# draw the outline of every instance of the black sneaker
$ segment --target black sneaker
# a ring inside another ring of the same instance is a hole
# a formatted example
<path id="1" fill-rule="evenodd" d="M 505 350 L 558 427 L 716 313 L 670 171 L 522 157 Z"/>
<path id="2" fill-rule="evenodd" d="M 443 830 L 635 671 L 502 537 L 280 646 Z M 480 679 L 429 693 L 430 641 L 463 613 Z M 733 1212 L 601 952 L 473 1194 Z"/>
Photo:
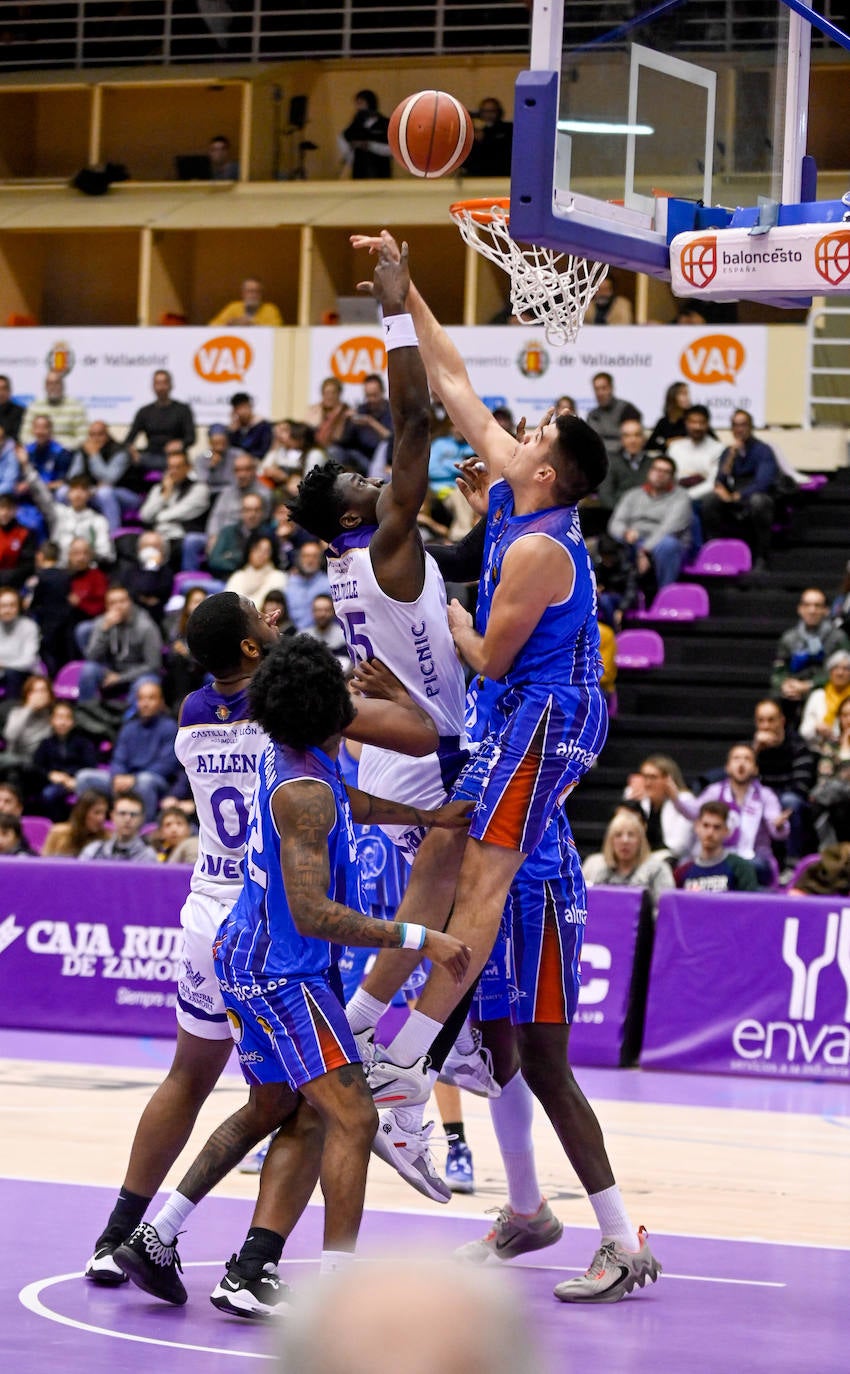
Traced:
<path id="1" fill-rule="evenodd" d="M 161 1241 L 153 1225 L 143 1221 L 126 1241 L 118 1247 L 114 1254 L 114 1261 L 121 1271 L 141 1289 L 153 1296 L 174 1305 L 186 1304 L 188 1295 L 178 1273 L 182 1268 L 177 1252 L 176 1241 L 166 1245 Z"/>
<path id="2" fill-rule="evenodd" d="M 277 1266 L 271 1262 L 267 1262 L 255 1277 L 249 1278 L 241 1271 L 235 1253 L 227 1264 L 225 1276 L 219 1281 L 210 1298 L 212 1305 L 223 1312 L 249 1319 L 265 1319 L 275 1316 L 290 1299 L 290 1288 L 279 1279 Z"/>
<path id="3" fill-rule="evenodd" d="M 119 1286 L 127 1281 L 127 1275 L 118 1267 L 113 1258 L 115 1250 L 122 1244 L 123 1238 L 120 1232 L 114 1230 L 105 1232 L 97 1241 L 93 1254 L 87 1263 L 84 1273 L 86 1279 L 101 1286 Z"/>

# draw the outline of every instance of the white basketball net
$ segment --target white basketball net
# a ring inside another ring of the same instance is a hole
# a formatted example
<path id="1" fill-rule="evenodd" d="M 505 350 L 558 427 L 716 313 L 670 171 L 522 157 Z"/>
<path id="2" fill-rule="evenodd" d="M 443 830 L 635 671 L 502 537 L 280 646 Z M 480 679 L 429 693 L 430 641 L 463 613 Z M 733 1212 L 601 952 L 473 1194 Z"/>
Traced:
<path id="1" fill-rule="evenodd" d="M 520 247 L 510 236 L 507 211 L 496 204 L 489 209 L 489 222 L 479 222 L 474 216 L 480 212 L 457 206 L 451 211 L 465 242 L 507 272 L 511 280 L 510 299 L 513 311 L 523 322 L 544 324 L 547 341 L 554 346 L 562 346 L 577 339 L 589 304 L 608 271 L 608 263 L 597 263 L 539 246 Z"/>

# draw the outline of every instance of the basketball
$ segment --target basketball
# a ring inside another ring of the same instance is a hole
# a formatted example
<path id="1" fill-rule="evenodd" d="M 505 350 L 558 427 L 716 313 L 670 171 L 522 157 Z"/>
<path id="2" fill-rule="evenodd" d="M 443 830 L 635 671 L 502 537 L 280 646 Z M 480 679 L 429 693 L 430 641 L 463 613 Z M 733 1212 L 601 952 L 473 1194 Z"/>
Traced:
<path id="1" fill-rule="evenodd" d="M 398 164 L 417 177 L 436 178 L 449 174 L 461 166 L 469 154 L 474 138 L 473 124 L 468 111 L 455 97 L 443 91 L 429 90 L 411 95 L 396 107 L 389 121 L 388 139 L 392 152 Z"/>

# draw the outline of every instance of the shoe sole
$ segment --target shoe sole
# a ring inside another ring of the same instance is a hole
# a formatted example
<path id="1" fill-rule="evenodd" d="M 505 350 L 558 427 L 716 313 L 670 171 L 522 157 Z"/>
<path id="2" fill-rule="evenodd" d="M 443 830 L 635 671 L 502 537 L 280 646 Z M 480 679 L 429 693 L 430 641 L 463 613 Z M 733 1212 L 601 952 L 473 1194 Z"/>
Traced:
<path id="1" fill-rule="evenodd" d="M 396 1086 L 389 1084 L 374 1090 L 372 1096 L 376 1107 L 383 1108 L 422 1105 L 427 1102 L 431 1094 L 430 1082 L 426 1082 L 422 1088 L 408 1091 L 401 1085 Z"/>
<path id="2" fill-rule="evenodd" d="M 249 1307 L 240 1307 L 234 1300 L 240 1295 L 236 1293 L 229 1293 L 217 1287 L 210 1296 L 210 1302 L 219 1311 L 244 1319 L 258 1321 L 268 1321 L 278 1316 L 287 1304 L 283 1303 L 274 1308 Z"/>
<path id="3" fill-rule="evenodd" d="M 122 1272 L 116 1274 L 110 1271 L 104 1270 L 91 1270 L 87 1268 L 84 1275 L 85 1279 L 99 1286 L 108 1287 L 117 1287 L 122 1285 L 128 1281 L 128 1276 Z"/>
<path id="4" fill-rule="evenodd" d="M 458 1180 L 460 1181 L 446 1180 L 447 1185 L 453 1194 L 457 1194 L 470 1195 L 474 1193 L 475 1189 L 474 1181 Z"/>
<path id="5" fill-rule="evenodd" d="M 178 1306 L 185 1305 L 188 1299 L 188 1295 L 184 1288 L 182 1295 L 168 1295 L 156 1289 L 150 1281 L 144 1263 L 132 1250 L 124 1249 L 122 1253 L 116 1250 L 114 1258 L 124 1274 L 129 1279 L 141 1290 L 158 1299 L 169 1304 Z"/>
<path id="6" fill-rule="evenodd" d="M 530 1236 L 527 1242 L 507 1246 L 500 1250 L 480 1242 L 481 1249 L 474 1253 L 462 1254 L 463 1246 L 454 1252 L 454 1258 L 469 1263 L 479 1265 L 484 1264 L 491 1258 L 503 1263 L 525 1254 L 541 1250 L 557 1243 L 563 1237 L 563 1223 L 557 1222 L 557 1229 L 538 1237 Z"/>
<path id="7" fill-rule="evenodd" d="M 490 1100 L 494 1100 L 501 1096 L 501 1088 L 496 1084 L 489 1088 L 481 1084 L 470 1075 L 468 1082 L 465 1075 L 456 1075 L 452 1073 L 438 1075 L 437 1081 L 446 1085 L 455 1087 L 478 1097 Z"/>
<path id="8" fill-rule="evenodd" d="M 639 1275 L 632 1275 L 624 1281 L 622 1285 L 609 1290 L 599 1296 L 584 1296 L 562 1295 L 555 1288 L 554 1295 L 558 1300 L 567 1303 L 581 1303 L 594 1305 L 618 1302 L 632 1292 L 636 1287 L 643 1288 L 648 1283 L 655 1283 L 663 1272 L 661 1267 L 654 1259 L 650 1267 L 641 1271 Z"/>
<path id="9" fill-rule="evenodd" d="M 427 1182 L 423 1175 L 408 1165 L 402 1156 L 392 1150 L 391 1146 L 385 1144 L 385 1139 L 379 1128 L 372 1146 L 372 1152 L 385 1162 L 403 1179 L 418 1192 L 432 1200 L 444 1204 L 450 1202 L 452 1194 L 449 1189 L 447 1196 L 433 1189 L 433 1183 Z M 448 1190 L 449 1184 L 444 1185 Z"/>

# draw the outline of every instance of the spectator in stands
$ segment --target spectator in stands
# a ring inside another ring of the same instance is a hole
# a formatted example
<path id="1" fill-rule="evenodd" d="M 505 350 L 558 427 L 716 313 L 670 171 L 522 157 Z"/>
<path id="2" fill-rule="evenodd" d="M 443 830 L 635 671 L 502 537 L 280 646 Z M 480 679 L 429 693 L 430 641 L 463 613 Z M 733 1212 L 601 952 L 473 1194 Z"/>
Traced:
<path id="1" fill-rule="evenodd" d="M 276 623 L 280 634 L 294 634 L 296 630 L 290 618 L 288 607 L 284 593 L 278 590 L 273 590 L 267 594 L 260 608 L 261 616 L 266 617 L 275 612 L 279 613 Z"/>
<path id="2" fill-rule="evenodd" d="M 817 740 L 815 747 L 817 751 L 817 780 L 810 797 L 814 812 L 814 825 L 820 844 L 850 840 L 850 697 L 846 697 L 838 709 L 835 731 L 829 738 Z"/>
<path id="3" fill-rule="evenodd" d="M 732 444 L 723 451 L 720 459 L 713 492 L 706 495 L 701 501 L 701 522 L 705 539 L 733 534 L 746 539 L 752 549 L 755 572 L 766 570 L 770 546 L 771 529 L 779 472 L 775 455 L 771 447 L 753 436 L 753 417 L 746 411 L 737 409 L 732 418 Z"/>
<path id="4" fill-rule="evenodd" d="M 38 541 L 36 533 L 33 529 L 21 523 L 18 517 L 18 503 L 14 492 L 0 495 L 0 586 L 22 587 L 29 577 L 33 574 Z"/>
<path id="5" fill-rule="evenodd" d="M 638 576 L 645 578 L 652 568 L 658 588 L 676 581 L 691 545 L 692 509 L 688 494 L 676 485 L 676 465 L 668 455 L 660 454 L 652 461 L 644 486 L 633 488 L 621 497 L 609 520 L 608 533 L 633 551 Z"/>
<path id="6" fill-rule="evenodd" d="M 704 405 L 699 404 L 688 407 L 684 415 L 685 437 L 674 437 L 669 440 L 667 448 L 670 457 L 676 462 L 679 485 L 686 489 L 692 502 L 699 501 L 713 490 L 720 457 L 725 447 L 711 429 L 709 410 Z"/>
<path id="7" fill-rule="evenodd" d="M 614 379 L 609 372 L 599 372 L 591 379 L 597 404 L 587 415 L 587 422 L 602 437 L 610 461 L 618 451 L 621 441 L 620 427 L 624 420 L 636 420 L 642 423 L 642 416 L 640 410 L 630 402 L 616 397 L 614 390 Z"/>
<path id="8" fill-rule="evenodd" d="M 393 432 L 392 418 L 383 380 L 379 374 L 374 373 L 366 376 L 363 382 L 363 400 L 349 416 L 346 447 L 356 449 L 364 458 L 369 476 L 383 478 L 391 465 Z"/>
<path id="9" fill-rule="evenodd" d="M 58 501 L 44 484 L 35 479 L 31 482 L 31 491 L 46 520 L 52 541 L 59 547 L 60 565 L 67 565 L 68 553 L 73 540 L 83 538 L 89 543 L 98 562 L 109 565 L 115 560 L 115 553 L 107 518 L 91 506 L 92 488 L 87 476 L 79 475 L 70 480 L 67 487 L 67 504 Z"/>
<path id="10" fill-rule="evenodd" d="M 44 676 L 33 674 L 26 678 L 21 691 L 21 702 L 9 711 L 3 731 L 6 748 L 0 756 L 0 776 L 11 778 L 23 791 L 25 797 L 28 801 L 37 790 L 38 779 L 33 769 L 33 760 L 39 744 L 50 734 L 53 693 L 49 682 Z"/>
<path id="11" fill-rule="evenodd" d="M 227 526 L 237 524 L 244 515 L 243 500 L 249 494 L 258 496 L 262 507 L 262 523 L 268 520 L 271 509 L 271 498 L 269 489 L 258 479 L 258 461 L 249 454 L 239 453 L 234 461 L 234 481 L 217 497 L 206 525 L 206 546 L 208 554 L 214 547 L 219 534 Z"/>
<path id="12" fill-rule="evenodd" d="M 306 629 L 307 634 L 321 641 L 339 660 L 344 670 L 348 672 L 351 665 L 342 627 L 335 615 L 333 601 L 330 595 L 321 593 L 312 600 L 312 621 Z"/>
<path id="13" fill-rule="evenodd" d="M 755 751 L 750 743 L 740 743 L 732 747 L 727 756 L 724 779 L 708 786 L 697 799 L 681 795 L 672 779 L 668 779 L 668 792 L 677 810 L 690 821 L 695 821 L 703 804 L 709 801 L 720 801 L 729 808 L 727 847 L 754 865 L 759 883 L 763 887 L 771 887 L 779 874 L 772 848 L 772 841 L 785 841 L 789 833 L 789 812 L 782 809 L 778 796 L 758 779 L 758 765 Z"/>
<path id="14" fill-rule="evenodd" d="M 240 516 L 238 523 L 228 524 L 221 528 L 208 555 L 207 562 L 210 571 L 217 577 L 226 579 L 245 565 L 251 541 L 261 535 L 273 539 L 273 530 L 267 518 L 267 508 L 261 492 L 248 491 L 240 500 Z"/>
<path id="15" fill-rule="evenodd" d="M 192 477 L 188 459 L 181 440 L 170 440 L 166 446 L 166 471 L 161 481 L 151 489 L 138 514 L 143 524 L 156 530 L 169 543 L 172 566 L 178 565 L 183 541 L 187 533 L 203 532 L 210 505 L 210 493 L 205 483 Z"/>
<path id="16" fill-rule="evenodd" d="M 294 564 L 298 549 L 305 540 L 304 532 L 293 522 L 288 507 L 284 501 L 279 501 L 274 511 L 274 533 L 277 563 L 279 567 L 288 572 Z"/>
<path id="17" fill-rule="evenodd" d="M 323 449 L 317 446 L 312 425 L 292 420 L 282 420 L 275 425 L 273 444 L 263 461 L 260 472 L 263 481 L 279 486 L 293 474 L 299 477 L 306 474 L 311 468 L 326 461 L 328 456 Z"/>
<path id="18" fill-rule="evenodd" d="M 160 469 L 165 466 L 164 460 L 167 444 L 172 440 L 179 440 L 186 452 L 194 445 L 196 437 L 194 418 L 190 405 L 172 399 L 173 378 L 166 369 L 158 369 L 153 375 L 152 382 L 155 400 L 137 411 L 125 440 L 125 445 L 133 462 L 148 470 Z M 147 449 L 140 451 L 137 447 L 138 436 L 144 436 Z"/>
<path id="19" fill-rule="evenodd" d="M 187 695 L 201 686 L 207 675 L 192 658 L 186 640 L 186 626 L 193 611 L 209 594 L 203 585 L 187 588 L 183 606 L 177 611 L 166 616 L 165 625 L 167 648 L 165 666 L 165 696 L 170 707 L 177 708 Z"/>
<path id="20" fill-rule="evenodd" d="M 453 488 L 458 474 L 456 465 L 473 454 L 473 450 L 457 427 L 447 418 L 443 421 L 437 421 L 435 431 L 431 441 L 428 474 L 429 486 L 434 493 L 449 487 Z"/>
<path id="21" fill-rule="evenodd" d="M 235 591 L 239 595 L 260 604 L 269 591 L 275 589 L 284 590 L 286 586 L 286 574 L 276 567 L 274 541 L 272 536 L 261 531 L 252 536 L 248 544 L 245 563 L 228 578 L 226 590 Z"/>
<path id="22" fill-rule="evenodd" d="M 23 834 L 21 818 L 5 813 L 0 813 L 0 857 L 4 858 L 15 857 L 32 857 L 32 850 L 26 845 Z"/>
<path id="23" fill-rule="evenodd" d="M 248 277 L 241 282 L 240 299 L 230 302 L 209 321 L 210 326 L 223 326 L 241 328 L 252 326 L 264 326 L 279 327 L 284 323 L 278 306 L 264 300 L 264 285 L 257 277 Z"/>
<path id="24" fill-rule="evenodd" d="M 318 594 L 330 595 L 330 585 L 324 567 L 321 545 L 317 541 L 308 540 L 302 544 L 298 552 L 295 565 L 289 574 L 286 591 L 286 600 L 292 621 L 298 631 L 306 631 L 313 622 L 313 601 Z"/>
<path id="25" fill-rule="evenodd" d="M 53 704 L 50 716 L 50 733 L 40 741 L 33 757 L 33 765 L 39 776 L 40 796 L 39 812 L 56 821 L 64 820 L 68 816 L 70 796 L 76 791 L 76 775 L 82 770 L 97 767 L 97 753 L 93 741 L 77 727 L 73 705 L 69 701 L 57 700 Z"/>
<path id="26" fill-rule="evenodd" d="M 72 610 L 72 626 L 78 626 L 104 613 L 109 582 L 107 575 L 96 563 L 92 546 L 86 539 L 80 538 L 72 541 L 68 551 L 68 570 L 70 577 L 70 590 L 68 594 L 68 603 Z"/>
<path id="27" fill-rule="evenodd" d="M 0 428 L 5 436 L 14 441 L 18 439 L 19 434 L 25 411 L 23 407 L 12 399 L 12 386 L 9 376 L 0 373 Z"/>
<path id="28" fill-rule="evenodd" d="M 846 842 L 827 843 L 821 850 L 818 860 L 803 871 L 789 890 L 789 895 L 834 896 L 850 896 L 850 843 Z"/>
<path id="29" fill-rule="evenodd" d="M 90 424 L 86 438 L 72 455 L 68 478 L 82 476 L 88 478 L 94 490 L 91 499 L 92 505 L 106 517 L 111 533 L 120 527 L 126 512 L 135 510 L 139 504 L 137 495 L 121 484 L 130 466 L 130 456 L 125 448 L 114 439 L 104 421 L 98 419 Z"/>
<path id="30" fill-rule="evenodd" d="M 691 399 L 687 382 L 677 381 L 667 387 L 662 413 L 653 430 L 646 445 L 652 451 L 667 452 L 669 441 L 686 436 L 685 415 L 691 404 Z"/>
<path id="31" fill-rule="evenodd" d="M 601 852 L 590 855 L 582 866 L 587 885 L 619 886 L 624 885 L 645 888 L 650 892 L 653 916 L 657 915 L 658 902 L 662 892 L 674 888 L 674 879 L 669 865 L 662 856 L 651 852 L 644 817 L 629 808 L 621 807 L 616 810 L 606 830 Z"/>
<path id="32" fill-rule="evenodd" d="M 21 458 L 26 456 L 26 451 L 17 441 L 7 434 L 0 423 L 0 495 L 18 496 L 22 487 L 20 464 Z"/>
<path id="33" fill-rule="evenodd" d="M 344 436 L 353 410 L 342 400 L 342 384 L 333 376 L 324 379 L 321 385 L 321 400 L 308 408 L 304 420 L 313 429 L 315 444 L 325 450 L 329 456 L 336 457 L 340 462 L 345 460 Z"/>
<path id="34" fill-rule="evenodd" d="M 50 422 L 50 438 L 68 452 L 76 450 L 84 441 L 88 425 L 86 410 L 80 402 L 65 395 L 64 374 L 52 369 L 45 376 L 45 397 L 33 402 L 26 409 L 21 426 L 20 439 L 24 446 L 28 446 L 37 438 L 35 422 L 38 417 L 46 417 Z"/>
<path id="35" fill-rule="evenodd" d="M 100 792 L 86 791 L 79 795 L 67 821 L 54 824 L 49 832 L 42 850 L 42 855 L 46 857 L 78 857 L 87 844 L 107 839 L 109 835 L 105 825 L 108 812 L 107 800 Z"/>
<path id="36" fill-rule="evenodd" d="M 513 124 L 504 118 L 504 110 L 500 101 L 493 96 L 482 100 L 477 113 L 478 124 L 473 144 L 463 170 L 466 176 L 491 178 L 511 176 Z"/>
<path id="37" fill-rule="evenodd" d="M 826 661 L 832 654 L 850 649 L 850 642 L 844 632 L 836 627 L 830 619 L 826 596 L 819 588 L 809 587 L 802 592 L 797 608 L 798 620 L 794 626 L 783 633 L 778 643 L 771 674 L 771 690 L 782 697 L 784 703 L 788 703 L 788 713 L 792 719 L 799 718 L 800 705 L 815 687 L 824 685 L 827 676 Z"/>
<path id="38" fill-rule="evenodd" d="M 593 560 L 598 595 L 599 619 L 619 631 L 625 613 L 636 605 L 639 591 L 639 581 L 634 559 L 629 549 L 607 532 L 603 532 L 596 542 Z"/>
<path id="39" fill-rule="evenodd" d="M 24 594 L 25 611 L 38 625 L 41 636 L 40 654 L 51 678 L 69 658 L 69 638 L 74 616 L 69 600 L 71 582 L 69 570 L 59 567 L 59 548 L 51 541 L 46 541 L 36 553 L 36 571 L 27 581 Z"/>
<path id="40" fill-rule="evenodd" d="M 161 666 L 162 642 L 159 630 L 147 612 L 133 603 L 126 588 L 116 583 L 107 590 L 105 612 L 94 621 L 87 643 L 85 655 L 86 661 L 79 680 L 80 700 L 90 700 L 100 692 L 109 698 L 125 698 L 143 682 L 151 681 L 158 685 Z"/>
<path id="41" fill-rule="evenodd" d="M 343 163 L 351 168 L 352 179 L 389 179 L 392 174 L 392 156 L 388 141 L 388 119 L 379 110 L 377 97 L 373 90 L 365 89 L 357 92 L 354 98 L 355 114 L 353 119 L 340 136 L 338 144 Z"/>
<path id="42" fill-rule="evenodd" d="M 778 796 L 783 810 L 789 813 L 790 827 L 786 858 L 796 861 L 813 848 L 808 800 L 815 778 L 816 762 L 814 756 L 786 720 L 780 705 L 771 699 L 764 699 L 755 706 L 755 730 L 753 742 L 761 782 Z"/>
<path id="43" fill-rule="evenodd" d="M 691 851 L 693 838 L 692 824 L 677 810 L 671 798 L 669 783 L 674 783 L 680 797 L 690 800 L 694 796 L 687 788 L 678 764 L 669 756 L 655 754 L 645 759 L 641 765 L 639 773 L 630 777 L 624 796 L 625 800 L 638 802 L 647 822 L 647 838 L 652 852 L 667 858 L 674 864 Z"/>
<path id="44" fill-rule="evenodd" d="M 585 323 L 598 326 L 607 325 L 632 325 L 634 318 L 632 303 L 626 296 L 617 293 L 615 284 L 610 271 L 602 281 L 594 294 L 585 318 Z"/>
<path id="45" fill-rule="evenodd" d="M 0 683 L 4 688 L 7 696 L 16 698 L 28 676 L 38 671 L 40 631 L 35 621 L 22 613 L 21 595 L 14 587 L 0 587 Z"/>
<path id="46" fill-rule="evenodd" d="M 144 818 L 144 806 L 141 798 L 133 790 L 116 797 L 111 813 L 113 832 L 106 838 L 87 843 L 78 857 L 86 861 L 121 861 L 137 863 L 157 863 L 156 855 L 139 834 Z"/>
<path id="47" fill-rule="evenodd" d="M 227 426 L 220 424 L 212 424 L 208 430 L 208 449 L 203 453 L 196 456 L 193 462 L 194 475 L 200 480 L 206 483 L 213 499 L 234 481 L 234 465 L 239 453 L 238 448 L 232 447 Z"/>
<path id="48" fill-rule="evenodd" d="M 197 856 L 198 844 L 198 837 L 192 833 L 188 817 L 178 806 L 170 806 L 161 810 L 159 817 L 159 829 L 152 838 L 152 846 L 159 862 L 163 862 L 193 864 Z"/>
<path id="49" fill-rule="evenodd" d="M 232 410 L 229 432 L 229 440 L 233 447 L 249 454 L 258 460 L 263 459 L 271 446 L 273 436 L 271 424 L 254 413 L 252 396 L 245 392 L 237 392 L 229 399 Z"/>
<path id="50" fill-rule="evenodd" d="M 758 882 L 755 867 L 738 854 L 724 849 L 729 837 L 729 808 L 724 802 L 708 801 L 701 805 L 694 829 L 698 845 L 695 856 L 677 867 L 675 873 L 676 885 L 684 890 L 715 894 L 733 891 L 758 891 Z"/>
<path id="51" fill-rule="evenodd" d="M 816 750 L 821 742 L 833 739 L 837 733 L 838 712 L 842 704 L 850 698 L 850 651 L 839 650 L 829 656 L 825 664 L 827 679 L 823 687 L 814 687 L 807 696 L 799 729 L 800 737 L 812 748 Z"/>
<path id="52" fill-rule="evenodd" d="M 237 161 L 233 159 L 230 141 L 224 134 L 218 134 L 211 139 L 208 146 L 208 152 L 211 180 L 218 181 L 229 181 L 238 179 L 239 171 L 239 166 Z"/>
<path id="53" fill-rule="evenodd" d="M 647 450 L 645 429 L 640 419 L 627 419 L 619 427 L 619 446 L 612 456 L 609 452 L 609 468 L 597 494 L 584 500 L 581 505 L 583 525 L 586 513 L 600 507 L 600 528 L 604 528 L 612 511 L 625 493 L 644 484 L 654 456 Z"/>
<path id="54" fill-rule="evenodd" d="M 166 605 L 172 593 L 174 575 L 168 561 L 168 549 L 162 537 L 157 531 L 152 530 L 141 533 L 136 546 L 136 562 L 127 570 L 125 583 L 134 602 L 145 609 L 157 625 L 161 627 Z"/>
<path id="55" fill-rule="evenodd" d="M 63 487 L 71 465 L 72 453 L 54 438 L 51 418 L 39 415 L 34 418 L 32 429 L 32 439 L 25 447 L 28 462 L 36 474 L 51 492 L 55 492 Z M 28 475 L 22 460 L 21 467 L 22 480 L 27 481 Z"/>
<path id="56" fill-rule="evenodd" d="M 0 812 L 22 817 L 24 813 L 24 805 L 23 794 L 18 786 L 8 779 L 0 780 Z"/>
<path id="57" fill-rule="evenodd" d="M 147 681 L 140 684 L 136 693 L 135 713 L 121 726 L 107 773 L 101 770 L 84 770 L 77 776 L 76 785 L 81 790 L 96 790 L 119 798 L 129 792 L 135 793 L 142 801 L 147 822 L 155 818 L 160 799 L 166 795 L 176 779 L 178 766 L 173 749 L 177 726 L 175 720 L 166 710 L 162 689 L 159 682 Z"/>
<path id="58" fill-rule="evenodd" d="M 562 395 L 555 400 L 555 418 L 563 414 L 572 415 L 577 415 L 577 409 L 573 398 L 566 395 Z"/>

